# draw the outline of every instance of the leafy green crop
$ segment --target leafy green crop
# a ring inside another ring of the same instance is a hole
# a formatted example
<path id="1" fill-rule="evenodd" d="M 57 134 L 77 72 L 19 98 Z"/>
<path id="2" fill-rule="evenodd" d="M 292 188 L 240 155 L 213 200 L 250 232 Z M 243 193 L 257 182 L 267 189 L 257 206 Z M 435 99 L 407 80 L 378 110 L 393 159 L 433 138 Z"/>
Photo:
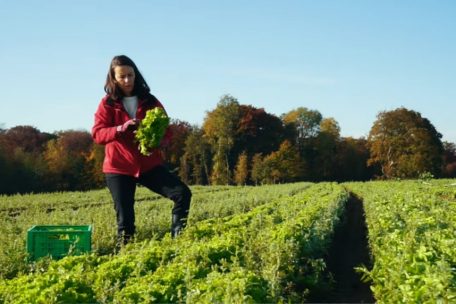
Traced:
<path id="1" fill-rule="evenodd" d="M 424 181 L 398 181 L 336 184 L 332 183 L 298 183 L 256 187 L 210 186 L 193 186 L 192 207 L 187 228 L 177 239 L 171 239 L 168 232 L 171 204 L 148 190 L 139 188 L 137 194 L 137 240 L 114 255 L 107 255 L 115 245 L 115 222 L 109 192 L 101 191 L 22 195 L 0 197 L 1 242 L 0 255 L 0 303 L 183 303 L 271 303 L 304 302 L 308 291 L 324 288 L 324 257 L 348 199 L 347 188 L 363 199 L 369 234 L 369 242 L 374 262 L 373 268 L 357 267 L 372 284 L 371 288 L 378 303 L 454 303 L 456 298 L 455 288 L 456 242 L 456 193 L 455 180 L 428 180 Z M 89 255 L 69 257 L 56 261 L 41 260 L 27 266 L 25 247 L 26 231 L 31 224 L 68 224 L 91 223 L 96 227 L 92 240 L 94 252 Z"/>
<path id="2" fill-rule="evenodd" d="M 170 119 L 162 108 L 157 107 L 147 111 L 145 118 L 141 122 L 136 133 L 135 138 L 139 143 L 139 147 L 141 154 L 146 155 L 150 155 L 150 150 L 158 147 L 162 139 L 169 124 Z"/>
<path id="3" fill-rule="evenodd" d="M 11 279 L 22 273 L 36 272 L 46 268 L 50 260 L 44 259 L 32 264 L 27 263 L 27 252 L 26 248 L 27 230 L 34 225 L 73 225 L 90 224 L 95 227 L 92 236 L 92 250 L 99 255 L 105 255 L 114 252 L 116 230 L 115 211 L 112 205 L 112 199 L 107 189 L 84 192 L 74 192 L 0 196 L 0 244 L 0 279 Z M 189 221 L 189 226 L 207 219 L 223 217 L 247 211 L 277 198 L 293 195 L 309 187 L 310 183 L 298 183 L 294 184 L 266 185 L 260 187 L 250 186 L 246 187 L 224 186 L 191 186 L 192 196 L 192 203 Z M 135 197 L 138 202 L 136 206 L 136 241 L 140 241 L 152 239 L 161 239 L 165 234 L 169 234 L 170 214 L 172 206 L 171 201 L 141 186 L 136 192 Z"/>
<path id="4" fill-rule="evenodd" d="M 455 236 L 456 226 L 456 213 L 455 196 L 456 190 L 452 184 L 455 180 L 437 180 L 411 181 L 380 181 L 365 183 L 354 183 L 346 184 L 349 189 L 359 196 L 363 198 L 369 236 L 369 242 L 374 261 L 373 269 L 362 267 L 358 268 L 372 284 L 371 288 L 378 303 L 455 303 L 456 297 L 456 240 Z"/>
<path id="5" fill-rule="evenodd" d="M 287 185 L 288 195 L 269 194 L 265 202 L 261 204 L 251 202 L 248 209 L 222 213 L 218 216 L 199 221 L 192 215 L 189 227 L 177 238 L 172 240 L 168 234 L 163 238 L 130 244 L 116 255 L 98 256 L 94 253 L 88 255 L 64 258 L 50 263 L 47 269 L 40 269 L 32 273 L 23 273 L 10 280 L 0 280 L 0 303 L 189 303 L 272 303 L 303 302 L 308 289 L 319 283 L 324 267 L 323 257 L 332 234 L 349 195 L 340 185 L 325 183 L 309 185 L 305 184 Z M 228 201 L 236 205 L 236 196 L 250 187 L 234 188 L 229 190 L 219 189 L 224 198 L 232 194 Z M 214 203 L 213 197 L 204 210 L 208 212 Z M 256 193 L 264 187 L 250 188 Z M 197 203 L 192 212 L 198 213 Z M 238 200 L 245 199 L 247 195 L 241 195 Z M 204 197 L 210 195 L 206 189 Z"/>

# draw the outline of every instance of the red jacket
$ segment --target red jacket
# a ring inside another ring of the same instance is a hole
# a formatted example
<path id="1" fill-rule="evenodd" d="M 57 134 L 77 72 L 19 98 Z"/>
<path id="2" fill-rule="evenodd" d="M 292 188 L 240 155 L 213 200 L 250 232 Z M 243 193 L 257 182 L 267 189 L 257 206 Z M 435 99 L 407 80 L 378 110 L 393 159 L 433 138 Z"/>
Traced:
<path id="1" fill-rule="evenodd" d="M 112 100 L 108 94 L 101 101 L 95 114 L 95 122 L 92 131 L 92 136 L 95 142 L 105 146 L 105 156 L 103 164 L 103 173 L 110 173 L 123 174 L 137 177 L 141 174 L 163 163 L 162 155 L 160 149 L 154 149 L 149 157 L 141 154 L 138 148 L 138 144 L 135 140 L 133 131 L 128 131 L 121 133 L 117 131 L 117 126 L 121 125 L 130 119 L 120 100 Z M 138 106 L 136 118 L 142 120 L 145 116 L 147 110 L 157 107 L 164 107 L 153 95 L 149 95 L 148 98 L 138 100 Z M 168 129 L 162 142 L 169 142 L 171 134 Z"/>

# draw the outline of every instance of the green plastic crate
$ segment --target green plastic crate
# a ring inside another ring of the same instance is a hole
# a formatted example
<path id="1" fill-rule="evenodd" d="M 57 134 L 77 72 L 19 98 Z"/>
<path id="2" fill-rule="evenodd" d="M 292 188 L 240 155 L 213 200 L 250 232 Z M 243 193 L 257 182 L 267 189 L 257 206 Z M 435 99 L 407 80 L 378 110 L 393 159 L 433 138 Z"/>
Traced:
<path id="1" fill-rule="evenodd" d="M 54 259 L 59 259 L 69 254 L 74 255 L 79 255 L 91 251 L 91 242 L 92 226 L 90 225 L 71 226 L 63 225 L 37 225 L 30 228 L 27 233 L 27 250 L 29 254 L 29 258 L 34 261 L 45 256 L 49 256 Z"/>

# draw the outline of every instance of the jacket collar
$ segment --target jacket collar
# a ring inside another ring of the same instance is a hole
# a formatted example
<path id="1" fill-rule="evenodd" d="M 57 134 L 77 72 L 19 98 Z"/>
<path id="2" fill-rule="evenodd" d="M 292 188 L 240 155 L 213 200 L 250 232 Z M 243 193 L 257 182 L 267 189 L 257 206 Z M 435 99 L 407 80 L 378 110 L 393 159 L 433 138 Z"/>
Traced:
<path id="1" fill-rule="evenodd" d="M 144 98 L 138 99 L 138 107 L 141 106 L 150 104 L 151 106 L 156 105 L 158 101 L 156 97 L 154 95 L 150 94 L 149 94 Z M 107 94 L 106 103 L 107 105 L 112 106 L 115 108 L 123 108 L 123 105 L 121 99 L 117 99 L 117 100 L 112 98 L 108 95 Z"/>

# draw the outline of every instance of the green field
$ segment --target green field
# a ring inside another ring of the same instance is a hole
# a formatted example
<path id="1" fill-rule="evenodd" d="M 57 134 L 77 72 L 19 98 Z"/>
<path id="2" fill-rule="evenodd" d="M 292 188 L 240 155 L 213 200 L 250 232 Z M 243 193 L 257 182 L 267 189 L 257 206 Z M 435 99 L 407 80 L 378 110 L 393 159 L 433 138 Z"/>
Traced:
<path id="1" fill-rule="evenodd" d="M 456 299 L 456 180 L 417 180 L 361 183 L 301 183 L 252 187 L 216 186 L 194 186 L 188 229 L 174 241 L 168 235 L 172 202 L 139 187 L 136 196 L 137 234 L 135 242 L 114 255 L 116 226 L 114 208 L 107 190 L 30 195 L 0 196 L 0 212 L 2 218 L 0 260 L 0 303 L 159 303 L 163 302 L 194 303 L 255 303 L 304 302 L 318 290 L 331 290 L 331 277 L 326 264 L 334 235 L 344 222 L 345 212 L 355 196 L 363 202 L 366 220 L 372 266 L 358 265 L 358 270 L 368 281 L 377 303 L 453 303 Z M 28 227 L 45 224 L 62 225 L 93 225 L 92 253 L 53 261 L 46 258 L 36 262 L 27 262 L 25 243 Z"/>

